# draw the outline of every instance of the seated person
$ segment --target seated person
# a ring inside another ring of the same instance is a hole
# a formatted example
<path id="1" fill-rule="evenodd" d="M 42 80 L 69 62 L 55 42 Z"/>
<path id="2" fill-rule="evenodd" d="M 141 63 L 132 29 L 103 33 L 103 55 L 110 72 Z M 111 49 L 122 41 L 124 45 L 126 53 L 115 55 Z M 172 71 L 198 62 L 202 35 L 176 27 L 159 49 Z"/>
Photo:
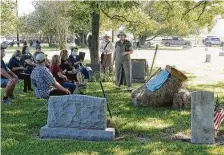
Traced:
<path id="1" fill-rule="evenodd" d="M 36 46 L 36 50 L 33 55 L 34 60 L 36 61 L 36 58 L 37 54 L 41 53 L 42 52 L 41 47 L 42 46 L 38 46 L 37 48 Z"/>
<path id="2" fill-rule="evenodd" d="M 34 52 L 33 57 L 36 63 L 36 55 L 40 53 L 45 53 L 43 52 L 42 52 L 41 48 L 42 50 L 41 46 L 37 46 L 36 49 L 35 54 Z M 47 57 L 47 55 L 45 55 L 46 57 L 46 67 L 49 68 L 50 68 L 50 61 Z"/>
<path id="3" fill-rule="evenodd" d="M 12 99 L 14 98 L 13 93 L 16 83 L 16 82 L 18 79 L 18 77 L 8 68 L 6 66 L 4 62 L 3 58 L 5 55 L 5 49 L 1 47 L 1 87 L 6 89 L 5 90 L 3 100 L 2 102 L 6 104 L 11 104 L 12 101 L 8 98 L 10 97 Z"/>
<path id="4" fill-rule="evenodd" d="M 59 67 L 62 69 L 62 73 L 67 76 L 68 79 L 72 81 L 75 81 L 77 84 L 78 88 L 82 88 L 85 86 L 82 83 L 82 75 L 79 71 L 79 70 L 74 68 L 74 67 L 71 63 L 68 58 L 68 51 L 66 50 L 62 50 L 60 53 L 61 59 L 61 63 Z"/>
<path id="5" fill-rule="evenodd" d="M 21 59 L 20 60 L 24 68 L 25 68 L 27 69 L 23 71 L 27 74 L 31 74 L 31 73 L 35 66 L 36 66 L 35 61 L 33 57 L 30 53 L 29 48 L 26 44 L 25 46 L 23 46 Z"/>
<path id="6" fill-rule="evenodd" d="M 32 72 L 31 75 L 32 82 L 35 87 L 35 96 L 38 98 L 47 98 L 50 96 L 66 95 L 71 94 L 69 90 L 60 85 L 55 79 L 48 68 L 45 67 L 45 56 L 43 53 L 39 53 L 36 57 L 37 65 Z M 52 87 L 53 85 L 53 89 Z"/>
<path id="7" fill-rule="evenodd" d="M 76 85 L 73 83 L 69 82 L 69 81 L 66 76 L 62 74 L 62 71 L 60 67 L 59 66 L 61 63 L 61 57 L 59 55 L 55 55 L 52 57 L 52 61 L 51 65 L 52 64 L 50 68 L 51 73 L 52 73 L 58 83 L 59 82 L 64 88 L 68 88 L 71 93 L 72 95 L 75 89 L 76 89 Z"/>
<path id="8" fill-rule="evenodd" d="M 16 51 L 13 55 L 11 59 L 9 61 L 8 66 L 11 71 L 18 76 L 19 79 L 23 79 L 24 81 L 24 90 L 22 91 L 27 92 L 28 90 L 31 91 L 32 91 L 31 85 L 31 81 L 30 74 L 27 74 L 23 71 L 26 70 L 22 65 L 20 61 L 21 55 L 21 54 L 20 50 L 16 50 Z"/>
<path id="9" fill-rule="evenodd" d="M 79 56 L 78 53 L 78 48 L 76 47 L 71 49 L 71 53 L 69 57 L 69 61 L 73 64 L 76 69 L 80 69 L 80 72 L 84 75 L 85 83 L 88 81 L 89 77 L 89 73 L 86 68 L 82 65 L 82 61 Z"/>

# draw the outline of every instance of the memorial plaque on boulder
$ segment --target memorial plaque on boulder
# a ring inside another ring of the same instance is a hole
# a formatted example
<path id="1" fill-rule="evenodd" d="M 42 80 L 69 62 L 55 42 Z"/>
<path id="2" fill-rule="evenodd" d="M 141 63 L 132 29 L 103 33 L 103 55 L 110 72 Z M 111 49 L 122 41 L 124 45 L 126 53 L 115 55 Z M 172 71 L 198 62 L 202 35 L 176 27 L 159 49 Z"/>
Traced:
<path id="1" fill-rule="evenodd" d="M 202 91 L 198 92 L 193 92 L 191 95 L 191 141 L 192 143 L 209 144 L 213 144 L 214 142 L 214 93 L 205 91 Z"/>
<path id="2" fill-rule="evenodd" d="M 47 125 L 41 128 L 40 133 L 40 138 L 62 138 L 71 139 L 92 140 L 112 140 L 114 136 L 114 129 L 111 128 L 107 129 L 106 126 L 107 122 L 106 107 L 106 98 L 101 98 L 82 95 L 66 95 L 64 96 L 53 96 L 49 98 L 48 105 L 48 116 Z"/>

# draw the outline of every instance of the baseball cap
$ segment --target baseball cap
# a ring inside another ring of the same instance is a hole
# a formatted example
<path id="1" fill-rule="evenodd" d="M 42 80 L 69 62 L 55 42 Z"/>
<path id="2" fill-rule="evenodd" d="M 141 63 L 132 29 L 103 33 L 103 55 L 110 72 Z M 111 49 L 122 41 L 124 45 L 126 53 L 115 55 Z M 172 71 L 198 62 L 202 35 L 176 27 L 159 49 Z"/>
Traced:
<path id="1" fill-rule="evenodd" d="M 36 61 L 41 62 L 43 62 L 45 59 L 45 54 L 43 53 L 39 53 L 38 55 L 37 53 L 36 60 Z"/>

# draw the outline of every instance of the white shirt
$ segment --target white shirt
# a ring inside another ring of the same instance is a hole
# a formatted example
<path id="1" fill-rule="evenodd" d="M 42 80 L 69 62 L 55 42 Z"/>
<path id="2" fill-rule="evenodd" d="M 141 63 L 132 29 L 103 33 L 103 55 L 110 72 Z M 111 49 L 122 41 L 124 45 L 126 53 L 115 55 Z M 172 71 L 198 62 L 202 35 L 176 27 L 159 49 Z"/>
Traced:
<path id="1" fill-rule="evenodd" d="M 103 40 L 101 43 L 100 48 L 100 52 L 106 54 L 112 54 L 114 49 L 111 40 L 110 43 L 107 45 L 106 49 L 105 47 L 108 42 L 110 40 L 106 41 L 108 40 Z M 105 51 L 104 49 L 105 48 Z"/>

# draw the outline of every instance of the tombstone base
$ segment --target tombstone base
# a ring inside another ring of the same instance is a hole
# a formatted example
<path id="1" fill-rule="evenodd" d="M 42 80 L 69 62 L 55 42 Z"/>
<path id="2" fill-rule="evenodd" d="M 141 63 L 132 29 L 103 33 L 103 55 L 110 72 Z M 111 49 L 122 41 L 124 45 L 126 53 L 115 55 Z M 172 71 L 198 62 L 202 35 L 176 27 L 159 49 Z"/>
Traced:
<path id="1" fill-rule="evenodd" d="M 132 82 L 135 83 L 145 83 L 145 79 L 132 79 Z"/>
<path id="2" fill-rule="evenodd" d="M 46 125 L 40 129 L 40 138 L 61 139 L 68 139 L 81 140 L 98 141 L 111 141 L 114 139 L 115 135 L 115 129 L 113 128 L 107 128 L 104 130 L 96 130 L 84 129 L 66 128 L 50 128 Z"/>

